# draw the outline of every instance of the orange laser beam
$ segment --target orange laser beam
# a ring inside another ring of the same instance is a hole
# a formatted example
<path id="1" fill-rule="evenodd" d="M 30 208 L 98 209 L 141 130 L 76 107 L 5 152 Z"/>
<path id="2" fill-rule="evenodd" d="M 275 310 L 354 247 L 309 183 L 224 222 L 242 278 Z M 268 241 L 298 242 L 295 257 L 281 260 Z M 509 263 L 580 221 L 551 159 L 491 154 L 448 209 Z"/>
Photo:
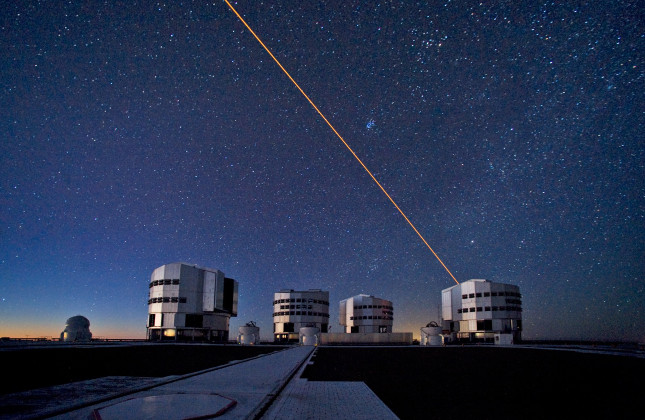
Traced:
<path id="1" fill-rule="evenodd" d="M 326 123 L 360 164 L 376 184 L 387 197 L 412 228 L 454 281 L 458 284 L 460 284 L 437 254 L 418 230 L 401 209 L 390 195 L 380 183 L 335 128 L 323 114 L 320 110 L 277 59 L 231 4 L 228 0 L 224 0 L 229 7 L 276 63 Z"/>

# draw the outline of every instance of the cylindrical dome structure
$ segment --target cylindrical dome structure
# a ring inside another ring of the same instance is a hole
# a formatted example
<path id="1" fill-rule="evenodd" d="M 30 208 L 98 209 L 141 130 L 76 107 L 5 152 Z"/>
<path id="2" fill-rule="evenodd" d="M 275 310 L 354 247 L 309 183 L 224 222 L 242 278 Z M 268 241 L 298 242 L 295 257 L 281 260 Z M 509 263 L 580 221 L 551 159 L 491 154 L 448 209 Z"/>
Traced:
<path id="1" fill-rule="evenodd" d="M 421 339 L 420 344 L 424 346 L 441 346 L 443 343 L 443 339 L 441 335 L 442 331 L 442 328 L 438 326 L 436 322 L 432 321 L 425 327 L 421 328 Z"/>
<path id="2" fill-rule="evenodd" d="M 250 323 L 246 325 L 239 327 L 239 333 L 237 339 L 238 344 L 245 345 L 254 345 L 259 344 L 260 340 L 260 328 L 254 325 L 249 325 Z"/>
<path id="3" fill-rule="evenodd" d="M 316 346 L 318 345 L 320 329 L 316 327 L 301 327 L 299 331 L 299 343 L 304 346 Z"/>
<path id="4" fill-rule="evenodd" d="M 62 341 L 68 342 L 85 341 L 90 341 L 92 337 L 92 334 L 89 329 L 90 325 L 89 320 L 83 316 L 79 315 L 67 319 L 65 328 L 63 332 L 61 332 L 60 339 Z"/>

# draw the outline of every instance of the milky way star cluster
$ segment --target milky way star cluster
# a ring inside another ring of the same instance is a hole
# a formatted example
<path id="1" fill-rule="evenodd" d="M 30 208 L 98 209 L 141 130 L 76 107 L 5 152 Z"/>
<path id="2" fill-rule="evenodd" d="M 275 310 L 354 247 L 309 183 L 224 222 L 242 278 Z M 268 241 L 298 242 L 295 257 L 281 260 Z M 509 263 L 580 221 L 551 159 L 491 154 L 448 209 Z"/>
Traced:
<path id="1" fill-rule="evenodd" d="M 336 302 L 365 292 L 394 302 L 394 331 L 413 331 L 439 318 L 440 291 L 455 283 L 336 136 L 224 2 L 132 3 L 15 1 L 0 10 L 0 122 L 0 335 L 57 335 L 68 317 L 81 314 L 91 320 L 94 336 L 145 336 L 149 274 L 160 265 L 181 261 L 222 270 L 239 282 L 239 316 L 230 323 L 233 330 L 251 320 L 270 338 L 273 293 L 285 288 L 329 290 L 332 331 L 339 328 Z M 568 2 L 264 2 L 241 0 L 234 7 L 321 110 L 419 230 L 459 281 L 476 278 L 518 285 L 523 295 L 524 338 L 597 338 L 642 340 L 645 327 L 645 162 L 643 98 L 645 37 L 640 6 L 628 1 Z"/>

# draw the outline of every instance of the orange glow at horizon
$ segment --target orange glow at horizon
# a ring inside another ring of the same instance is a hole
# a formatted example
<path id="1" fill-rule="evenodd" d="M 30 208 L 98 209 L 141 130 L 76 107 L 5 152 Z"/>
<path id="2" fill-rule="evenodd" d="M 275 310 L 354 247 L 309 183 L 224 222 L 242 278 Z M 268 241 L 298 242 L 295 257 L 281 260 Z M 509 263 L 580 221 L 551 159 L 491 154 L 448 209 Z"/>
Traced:
<path id="1" fill-rule="evenodd" d="M 372 179 L 404 218 L 435 257 L 446 271 L 457 284 L 460 284 L 455 277 L 417 229 L 396 203 L 394 200 L 357 155 L 349 145 L 308 96 L 282 65 L 265 44 L 261 40 L 231 4 L 228 0 L 224 0 L 229 7 L 271 57 L 282 70 L 301 93 L 341 141 Z"/>
<path id="2" fill-rule="evenodd" d="M 53 323 L 45 323 L 41 324 L 31 323 L 26 323 L 22 324 L 17 324 L 7 325 L 0 327 L 0 337 L 21 338 L 26 338 L 33 339 L 37 338 L 58 339 L 65 328 L 65 324 Z M 94 326 L 90 325 L 90 329 L 93 339 L 146 339 L 146 330 L 134 329 L 132 327 L 124 328 L 120 328 L 109 325 L 104 326 L 100 325 Z"/>

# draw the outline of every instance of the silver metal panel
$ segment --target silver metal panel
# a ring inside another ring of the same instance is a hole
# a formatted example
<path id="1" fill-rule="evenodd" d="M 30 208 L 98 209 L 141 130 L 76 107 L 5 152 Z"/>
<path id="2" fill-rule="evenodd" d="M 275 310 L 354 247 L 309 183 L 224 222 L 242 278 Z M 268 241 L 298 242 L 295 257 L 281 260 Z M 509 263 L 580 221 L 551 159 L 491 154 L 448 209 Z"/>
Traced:
<path id="1" fill-rule="evenodd" d="M 453 320 L 452 311 L 452 304 L 451 289 L 447 289 L 442 291 L 442 318 L 445 320 Z"/>
<path id="2" fill-rule="evenodd" d="M 238 304 L 238 282 L 236 281 L 235 280 L 234 285 L 233 299 L 232 306 L 232 314 L 233 316 L 237 316 Z"/>
<path id="3" fill-rule="evenodd" d="M 219 309 L 223 309 L 224 305 L 224 280 L 225 278 L 224 273 L 218 270 L 215 274 L 216 274 L 217 282 L 215 292 L 215 307 Z"/>
<path id="4" fill-rule="evenodd" d="M 203 290 L 203 297 L 202 302 L 204 311 L 215 311 L 215 301 L 216 285 L 217 281 L 215 273 L 207 271 L 204 273 Z"/>

